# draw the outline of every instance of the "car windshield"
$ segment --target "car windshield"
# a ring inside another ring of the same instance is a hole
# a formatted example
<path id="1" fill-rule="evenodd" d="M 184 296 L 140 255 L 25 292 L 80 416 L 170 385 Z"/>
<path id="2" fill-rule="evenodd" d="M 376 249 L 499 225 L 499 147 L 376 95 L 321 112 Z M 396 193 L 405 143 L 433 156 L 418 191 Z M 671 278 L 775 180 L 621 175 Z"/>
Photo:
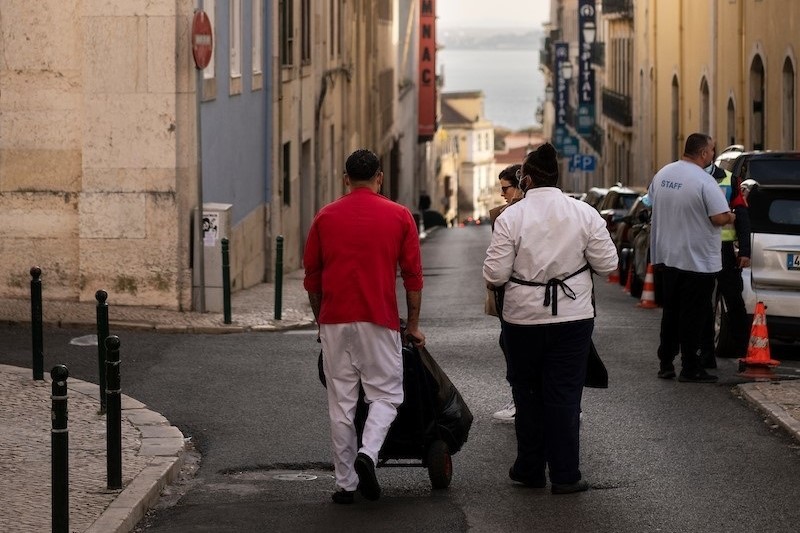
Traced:
<path id="1" fill-rule="evenodd" d="M 626 210 L 630 210 L 630 209 L 636 201 L 638 197 L 638 195 L 630 195 L 626 196 L 623 196 L 622 199 L 623 206 Z"/>

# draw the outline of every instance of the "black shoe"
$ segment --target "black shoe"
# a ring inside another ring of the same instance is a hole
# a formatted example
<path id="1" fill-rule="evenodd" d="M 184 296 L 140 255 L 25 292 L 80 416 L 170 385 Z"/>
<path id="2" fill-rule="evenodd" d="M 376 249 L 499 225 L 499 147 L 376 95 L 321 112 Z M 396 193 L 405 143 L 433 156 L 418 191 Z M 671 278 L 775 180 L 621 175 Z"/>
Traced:
<path id="1" fill-rule="evenodd" d="M 678 377 L 678 381 L 682 382 L 703 383 L 714 383 L 718 381 L 719 377 L 708 373 L 703 369 L 700 369 L 692 372 L 688 372 L 682 371 Z"/>
<path id="2" fill-rule="evenodd" d="M 574 483 L 568 484 L 552 484 L 551 489 L 552 494 L 568 494 L 580 492 L 587 491 L 589 487 L 588 483 L 582 479 Z"/>
<path id="3" fill-rule="evenodd" d="M 509 470 L 509 477 L 513 482 L 521 483 L 527 487 L 534 488 L 544 488 L 546 485 L 546 480 L 544 476 L 533 478 L 526 478 L 517 475 L 515 471 L 513 465 Z"/>
<path id="4" fill-rule="evenodd" d="M 332 494 L 332 501 L 337 504 L 354 504 L 354 495 L 355 491 L 349 491 L 342 489 L 340 489 Z"/>
<path id="5" fill-rule="evenodd" d="M 378 500 L 380 496 L 381 490 L 375 472 L 374 462 L 366 455 L 362 453 L 358 453 L 354 466 L 359 478 L 358 490 L 367 500 Z"/>
<path id="6" fill-rule="evenodd" d="M 712 353 L 700 353 L 700 359 L 702 368 L 707 369 L 717 369 L 716 356 Z"/>
<path id="7" fill-rule="evenodd" d="M 673 366 L 671 365 L 667 367 L 666 366 L 662 366 L 657 375 L 660 379 L 672 379 L 676 377 L 676 374 Z"/>

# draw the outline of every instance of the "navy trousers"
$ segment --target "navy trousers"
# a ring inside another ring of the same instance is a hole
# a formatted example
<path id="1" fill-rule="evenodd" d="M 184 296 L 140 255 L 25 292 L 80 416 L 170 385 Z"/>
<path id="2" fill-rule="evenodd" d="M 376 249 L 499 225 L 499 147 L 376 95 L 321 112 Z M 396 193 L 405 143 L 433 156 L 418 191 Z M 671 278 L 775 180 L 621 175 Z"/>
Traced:
<path id="1" fill-rule="evenodd" d="M 664 298 L 658 354 L 660 361 L 661 369 L 671 368 L 675 357 L 680 350 L 681 356 L 682 372 L 689 374 L 697 371 L 701 368 L 699 352 L 701 346 L 703 329 L 713 310 L 711 301 L 715 280 L 715 274 L 690 272 L 663 266 Z"/>
<path id="2" fill-rule="evenodd" d="M 515 426 L 517 437 L 517 457 L 513 467 L 517 475 L 526 479 L 544 479 L 546 466 L 552 483 L 569 484 L 582 479 L 579 467 L 579 424 L 580 406 L 586 373 L 587 361 L 594 320 L 590 319 L 563 323 L 529 326 L 505 323 L 503 329 L 504 341 L 508 354 L 508 373 L 516 406 Z"/>

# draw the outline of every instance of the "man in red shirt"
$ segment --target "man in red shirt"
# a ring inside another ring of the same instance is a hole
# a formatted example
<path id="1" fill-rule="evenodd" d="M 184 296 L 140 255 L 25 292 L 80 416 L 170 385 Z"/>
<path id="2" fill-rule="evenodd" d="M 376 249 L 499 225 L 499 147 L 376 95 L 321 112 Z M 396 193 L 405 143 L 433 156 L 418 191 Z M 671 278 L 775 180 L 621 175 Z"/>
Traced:
<path id="1" fill-rule="evenodd" d="M 376 500 L 381 494 L 375 471 L 375 464 L 389 428 L 403 399 L 402 345 L 396 291 L 396 273 L 399 266 L 406 294 L 407 311 L 406 334 L 414 338 L 416 346 L 424 346 L 426 336 L 418 329 L 423 281 L 419 240 L 416 224 L 409 210 L 379 194 L 384 179 L 377 156 L 370 151 L 361 149 L 351 153 L 346 162 L 345 185 L 351 189 L 349 193 L 321 209 L 310 228 L 304 255 L 305 286 L 318 325 L 323 354 L 323 368 L 326 379 L 337 491 L 331 496 L 335 503 L 352 503 L 356 487 L 366 499 Z M 362 436 L 362 447 L 358 449 L 354 419 L 361 383 L 369 409 Z"/>

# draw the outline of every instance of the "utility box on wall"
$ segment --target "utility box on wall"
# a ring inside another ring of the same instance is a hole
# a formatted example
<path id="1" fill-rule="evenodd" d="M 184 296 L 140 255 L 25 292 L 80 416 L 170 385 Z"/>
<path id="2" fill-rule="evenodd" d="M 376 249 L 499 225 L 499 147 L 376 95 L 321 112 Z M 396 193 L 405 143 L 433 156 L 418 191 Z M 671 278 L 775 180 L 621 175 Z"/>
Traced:
<path id="1" fill-rule="evenodd" d="M 203 236 L 203 259 L 205 284 L 205 308 L 207 312 L 222 313 L 224 304 L 223 295 L 222 256 L 222 238 L 230 239 L 231 227 L 231 216 L 232 204 L 212 203 L 204 203 L 202 220 Z"/>

